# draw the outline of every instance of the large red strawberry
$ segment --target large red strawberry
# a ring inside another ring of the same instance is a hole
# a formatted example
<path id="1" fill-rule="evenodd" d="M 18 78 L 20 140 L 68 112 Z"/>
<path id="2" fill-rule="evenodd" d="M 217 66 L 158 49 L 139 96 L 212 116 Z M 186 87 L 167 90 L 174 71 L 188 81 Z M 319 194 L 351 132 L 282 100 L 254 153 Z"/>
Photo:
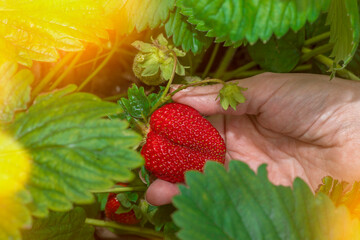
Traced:
<path id="1" fill-rule="evenodd" d="M 142 149 L 141 153 L 146 160 L 145 167 L 157 177 L 170 182 L 184 182 L 184 172 L 191 170 L 195 170 L 202 171 L 205 163 L 208 160 L 224 163 L 225 159 L 225 153 L 226 149 L 224 141 L 216 129 L 211 125 L 209 121 L 202 117 L 199 112 L 189 106 L 177 103 L 171 103 L 165 105 L 154 112 L 151 117 L 150 122 L 150 129 L 145 144 Z"/>
<path id="2" fill-rule="evenodd" d="M 121 204 L 116 197 L 118 195 L 115 193 L 110 193 L 105 207 L 105 213 L 106 217 L 112 220 L 122 224 L 127 224 L 131 225 L 136 224 L 140 222 L 140 220 L 136 218 L 135 213 L 132 209 L 128 212 L 124 213 L 116 213 L 116 211 L 120 208 Z M 117 185 L 126 186 L 128 185 L 121 183 L 117 183 Z"/>

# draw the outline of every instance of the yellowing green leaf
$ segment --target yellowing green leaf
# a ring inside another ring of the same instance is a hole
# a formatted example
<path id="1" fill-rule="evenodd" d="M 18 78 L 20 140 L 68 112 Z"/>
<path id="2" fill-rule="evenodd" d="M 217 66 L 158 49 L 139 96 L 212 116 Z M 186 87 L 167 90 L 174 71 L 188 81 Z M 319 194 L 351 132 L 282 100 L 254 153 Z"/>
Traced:
<path id="1" fill-rule="evenodd" d="M 17 63 L 5 62 L 0 65 L 0 122 L 7 122 L 12 120 L 15 111 L 25 109 L 27 103 L 30 99 L 30 85 L 33 80 L 33 75 L 30 71 L 25 69 L 18 71 L 17 68 L 18 67 Z"/>
<path id="2" fill-rule="evenodd" d="M 104 6 L 110 1 L 100 0 L 35 0 L 31 1 L 25 0 L 5 0 L 0 2 L 0 59 L 8 59 L 16 61 L 27 66 L 31 66 L 31 60 L 46 61 L 52 62 L 57 60 L 59 56 L 57 50 L 70 51 L 78 51 L 84 48 L 84 42 L 100 44 L 100 39 L 107 39 L 109 34 L 105 31 L 112 26 L 108 16 L 111 8 L 108 8 L 105 12 Z"/>
<path id="3" fill-rule="evenodd" d="M 22 192 L 17 195 L 5 197 L 0 197 L 0 238 L 5 240 L 9 239 L 16 240 L 21 240 L 21 235 L 19 229 L 23 227 L 30 227 L 31 223 L 31 218 L 30 213 L 24 204 L 30 200 L 29 195 L 23 192 Z"/>
<path id="4" fill-rule="evenodd" d="M 104 117 L 117 114 L 122 111 L 121 107 L 113 103 L 101 101 L 98 97 L 87 93 L 71 93 L 75 87 L 71 85 L 64 89 L 43 95 L 35 99 L 34 103 L 26 112 L 18 114 L 15 119 L 8 128 L 9 132 L 28 150 L 34 163 L 32 169 L 31 175 L 27 184 L 27 188 L 32 195 L 33 201 L 29 206 L 35 216 L 43 217 L 47 215 L 49 209 L 56 211 L 68 211 L 73 207 L 72 203 L 84 204 L 91 203 L 94 199 L 91 190 L 97 190 L 111 187 L 116 182 L 129 182 L 134 176 L 131 170 L 141 166 L 143 162 L 141 155 L 133 149 L 142 141 L 140 136 L 128 128 L 128 123 L 117 119 L 111 120 Z"/>

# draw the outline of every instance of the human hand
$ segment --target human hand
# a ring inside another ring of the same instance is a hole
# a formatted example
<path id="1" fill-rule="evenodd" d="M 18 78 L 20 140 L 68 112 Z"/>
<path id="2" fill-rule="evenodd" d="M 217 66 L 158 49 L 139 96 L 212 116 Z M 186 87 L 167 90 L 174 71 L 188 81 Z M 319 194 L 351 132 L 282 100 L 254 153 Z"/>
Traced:
<path id="1" fill-rule="evenodd" d="M 219 101 L 214 101 L 222 85 L 189 88 L 178 93 L 173 97 L 174 101 L 188 105 L 198 110 L 202 114 L 211 116 L 209 119 L 218 130 L 224 139 L 227 148 L 226 161 L 233 159 L 244 161 L 255 171 L 260 164 L 266 163 L 270 182 L 287 186 L 291 185 L 295 177 L 301 177 L 314 191 L 320 183 L 323 177 L 329 175 L 337 179 L 352 181 L 360 179 L 360 83 L 336 78 L 330 81 L 328 76 L 309 74 L 280 74 L 266 73 L 239 81 L 239 86 L 249 88 L 244 93 L 247 99 L 245 103 L 238 105 L 236 111 L 230 109 L 226 111 L 222 109 Z M 151 204 L 160 205 L 170 203 L 173 196 L 179 193 L 177 185 L 157 179 L 149 187 L 146 197 Z"/>

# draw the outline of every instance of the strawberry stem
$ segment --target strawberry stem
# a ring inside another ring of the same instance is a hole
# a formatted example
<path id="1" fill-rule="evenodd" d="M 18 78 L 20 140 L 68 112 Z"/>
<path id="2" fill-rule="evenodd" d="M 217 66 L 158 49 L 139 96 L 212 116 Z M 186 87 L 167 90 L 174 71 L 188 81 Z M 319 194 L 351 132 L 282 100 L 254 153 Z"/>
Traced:
<path id="1" fill-rule="evenodd" d="M 307 46 L 317 43 L 330 37 L 330 31 L 323 33 L 306 40 L 304 43 L 305 46 Z"/>
<path id="2" fill-rule="evenodd" d="M 120 187 L 107 189 L 99 190 L 93 190 L 90 192 L 95 193 L 112 193 L 129 192 L 141 192 L 146 191 L 147 187 L 145 186 L 135 186 L 133 187 Z"/>
<path id="3" fill-rule="evenodd" d="M 337 74 L 342 77 L 348 79 L 358 81 L 360 81 L 360 78 L 350 71 L 344 68 L 342 70 L 340 66 L 335 66 L 340 69 L 336 71 Z M 333 67 L 334 63 L 335 62 L 331 59 L 321 54 L 318 55 L 314 57 L 314 59 L 321 63 L 325 65 L 329 68 L 331 69 Z M 302 51 L 305 55 L 306 54 L 311 52 L 311 49 L 304 47 L 303 46 Z"/>
<path id="4" fill-rule="evenodd" d="M 222 80 L 218 79 L 207 79 L 197 82 L 184 85 L 178 88 L 172 92 L 166 97 L 166 101 L 168 100 L 177 93 L 182 90 L 187 89 L 185 88 L 201 85 L 208 83 L 219 83 L 224 84 L 226 83 Z"/>
<path id="5" fill-rule="evenodd" d="M 202 75 L 202 78 L 208 77 L 207 76 L 212 66 L 219 49 L 220 45 L 218 42 L 215 46 L 210 58 Z"/>
<path id="6" fill-rule="evenodd" d="M 172 55 L 174 59 L 174 63 L 172 71 L 172 73 L 171 77 L 166 86 L 166 87 L 163 92 L 158 102 L 151 108 L 150 115 L 154 112 L 157 108 L 168 100 L 167 96 L 166 96 L 169 90 L 175 76 L 177 65 L 178 60 L 177 59 L 176 53 L 172 50 L 170 50 Z"/>
<path id="7" fill-rule="evenodd" d="M 102 227 L 107 227 L 116 229 L 123 230 L 125 234 L 131 234 L 143 237 L 149 237 L 153 239 L 163 239 L 164 236 L 162 232 L 159 232 L 149 228 L 145 228 L 141 227 L 124 225 L 113 222 L 90 218 L 85 218 L 85 223 L 90 225 Z"/>

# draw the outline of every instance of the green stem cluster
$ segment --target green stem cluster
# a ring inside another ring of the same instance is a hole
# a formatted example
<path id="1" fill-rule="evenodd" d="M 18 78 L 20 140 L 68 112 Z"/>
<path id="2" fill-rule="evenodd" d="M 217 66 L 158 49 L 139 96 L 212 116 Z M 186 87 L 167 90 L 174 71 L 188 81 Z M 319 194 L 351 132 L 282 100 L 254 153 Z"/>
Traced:
<path id="1" fill-rule="evenodd" d="M 117 33 L 116 36 L 115 42 L 111 50 L 104 60 L 100 63 L 98 67 L 83 81 L 77 89 L 77 91 L 79 91 L 83 89 L 98 73 L 102 70 L 109 61 L 111 58 L 115 53 L 120 45 L 121 45 L 122 41 L 119 40 L 119 33 Z"/>
<path id="2" fill-rule="evenodd" d="M 330 32 L 326 32 L 309 39 L 304 42 L 304 46 L 302 50 L 303 55 L 301 56 L 300 63 L 304 63 L 310 60 L 310 59 L 314 59 L 319 62 L 325 65 L 330 69 L 332 69 L 334 64 L 333 60 L 321 54 L 327 53 L 332 50 L 334 45 L 333 43 L 329 43 L 310 49 L 309 46 L 313 45 L 329 38 L 330 36 Z M 226 81 L 237 78 L 244 78 L 256 75 L 265 72 L 264 70 L 250 70 L 258 64 L 253 61 L 248 63 L 232 71 L 227 72 L 225 71 L 232 60 L 235 53 L 234 48 L 229 48 L 224 57 L 219 67 L 216 71 L 214 76 L 218 78 L 220 77 Z M 360 81 L 360 78 L 347 69 L 341 69 L 341 66 L 336 66 L 339 70 L 335 71 L 342 77 L 353 80 Z M 309 70 L 311 70 L 312 66 L 311 64 L 303 64 L 305 65 L 300 65 L 291 71 L 294 72 L 299 72 Z M 206 69 L 211 67 L 212 63 L 211 58 Z"/>

